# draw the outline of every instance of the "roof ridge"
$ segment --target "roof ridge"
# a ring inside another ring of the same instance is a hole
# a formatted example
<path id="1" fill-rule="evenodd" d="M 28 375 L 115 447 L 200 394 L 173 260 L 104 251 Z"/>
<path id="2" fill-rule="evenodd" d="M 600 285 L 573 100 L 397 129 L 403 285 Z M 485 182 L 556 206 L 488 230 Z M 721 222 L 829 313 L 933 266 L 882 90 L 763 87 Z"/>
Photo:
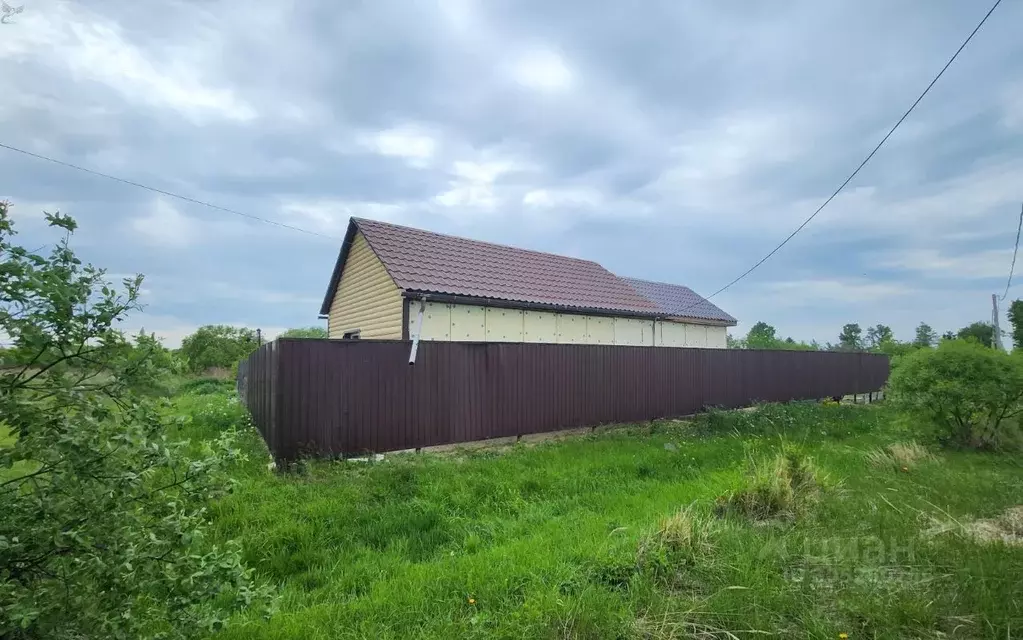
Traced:
<path id="1" fill-rule="evenodd" d="M 613 275 L 618 276 L 596 261 L 545 251 L 531 249 L 500 243 L 433 231 L 416 227 L 371 219 L 351 216 L 351 220 L 357 223 L 365 222 L 399 228 L 421 233 L 448 238 L 460 241 L 465 241 L 492 246 L 519 252 L 526 252 L 568 260 L 593 264 Z"/>

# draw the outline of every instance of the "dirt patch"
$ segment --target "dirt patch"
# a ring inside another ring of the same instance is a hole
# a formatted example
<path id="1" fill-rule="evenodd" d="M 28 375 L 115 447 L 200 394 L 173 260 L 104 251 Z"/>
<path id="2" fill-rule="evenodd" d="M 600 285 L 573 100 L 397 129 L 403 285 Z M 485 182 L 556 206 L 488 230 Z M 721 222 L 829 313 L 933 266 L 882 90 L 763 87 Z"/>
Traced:
<path id="1" fill-rule="evenodd" d="M 1009 508 L 997 517 L 963 522 L 942 522 L 924 532 L 928 535 L 936 535 L 952 532 L 967 536 L 981 543 L 990 543 L 1001 542 L 1008 545 L 1023 546 L 1023 504 Z"/>

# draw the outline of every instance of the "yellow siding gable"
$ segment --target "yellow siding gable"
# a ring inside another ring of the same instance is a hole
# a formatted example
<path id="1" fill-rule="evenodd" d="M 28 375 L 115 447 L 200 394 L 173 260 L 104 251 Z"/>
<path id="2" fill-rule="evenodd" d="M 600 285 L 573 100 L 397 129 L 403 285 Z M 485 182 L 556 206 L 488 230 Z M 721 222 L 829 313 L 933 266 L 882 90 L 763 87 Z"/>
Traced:
<path id="1" fill-rule="evenodd" d="M 361 232 L 357 232 L 343 268 L 342 276 L 330 308 L 328 323 L 328 334 L 330 338 L 341 338 L 346 331 L 360 330 L 360 338 L 397 339 L 402 338 L 402 299 L 398 288 L 387 272 L 383 264 L 372 250 Z"/>

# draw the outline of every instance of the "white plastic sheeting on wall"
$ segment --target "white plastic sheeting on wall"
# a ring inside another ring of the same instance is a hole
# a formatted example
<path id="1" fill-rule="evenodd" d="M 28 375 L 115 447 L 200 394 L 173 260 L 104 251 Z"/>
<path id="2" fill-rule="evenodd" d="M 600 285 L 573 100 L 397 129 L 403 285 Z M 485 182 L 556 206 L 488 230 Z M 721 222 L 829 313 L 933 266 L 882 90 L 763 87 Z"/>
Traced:
<path id="1" fill-rule="evenodd" d="M 614 344 L 618 345 L 639 346 L 654 346 L 654 320 L 635 318 L 614 318 Z"/>
<path id="2" fill-rule="evenodd" d="M 547 342 L 552 343 L 557 342 L 557 314 L 548 312 L 536 311 L 523 311 L 524 321 L 524 329 L 523 342 Z"/>
<path id="3" fill-rule="evenodd" d="M 566 344 L 594 344 L 640 346 L 693 347 L 726 348 L 726 328 L 649 319 L 583 315 L 432 302 L 426 302 L 424 309 L 421 340 L 496 342 L 544 342 Z M 409 316 L 409 335 L 414 336 L 418 332 L 415 325 L 419 305 L 413 301 Z"/>

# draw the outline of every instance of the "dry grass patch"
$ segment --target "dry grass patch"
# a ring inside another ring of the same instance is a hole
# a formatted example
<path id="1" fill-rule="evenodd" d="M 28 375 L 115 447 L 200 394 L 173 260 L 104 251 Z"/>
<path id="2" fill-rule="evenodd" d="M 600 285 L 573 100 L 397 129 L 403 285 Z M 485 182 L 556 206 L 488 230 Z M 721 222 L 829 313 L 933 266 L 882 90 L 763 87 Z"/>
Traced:
<path id="1" fill-rule="evenodd" d="M 946 533 L 951 533 L 961 535 L 982 543 L 1001 543 L 1014 546 L 1023 546 L 1023 505 L 1008 508 L 995 518 L 983 519 L 962 522 L 950 518 L 946 520 L 938 522 L 926 531 L 926 535 L 938 535 Z"/>
<path id="2" fill-rule="evenodd" d="M 636 619 L 633 624 L 633 631 L 634 637 L 646 640 L 679 640 L 684 639 L 707 640 L 739 640 L 740 636 L 730 631 L 707 624 L 700 623 L 689 619 L 685 614 L 665 614 L 660 616 L 642 616 Z M 742 634 L 764 634 L 765 632 L 753 630 L 743 630 L 736 632 Z"/>
<path id="3" fill-rule="evenodd" d="M 922 463 L 935 460 L 936 456 L 925 447 L 915 442 L 907 442 L 897 443 L 873 450 L 867 453 L 866 458 L 870 465 L 879 468 L 886 468 L 903 471 L 907 471 Z"/>
<path id="4" fill-rule="evenodd" d="M 787 451 L 768 461 L 758 461 L 751 458 L 748 462 L 748 470 L 742 485 L 737 489 L 717 499 L 716 512 L 719 516 L 736 515 L 756 521 L 780 520 L 794 520 L 803 515 L 818 502 L 824 477 L 816 467 L 812 459 L 796 452 Z"/>
<path id="5" fill-rule="evenodd" d="M 672 516 L 662 519 L 656 529 L 642 539 L 639 545 L 636 564 L 640 569 L 650 571 L 656 578 L 666 578 L 675 583 L 687 569 L 692 569 L 700 562 L 709 562 L 714 549 L 714 537 L 720 525 L 710 517 L 697 511 L 692 504 L 682 508 Z"/>

